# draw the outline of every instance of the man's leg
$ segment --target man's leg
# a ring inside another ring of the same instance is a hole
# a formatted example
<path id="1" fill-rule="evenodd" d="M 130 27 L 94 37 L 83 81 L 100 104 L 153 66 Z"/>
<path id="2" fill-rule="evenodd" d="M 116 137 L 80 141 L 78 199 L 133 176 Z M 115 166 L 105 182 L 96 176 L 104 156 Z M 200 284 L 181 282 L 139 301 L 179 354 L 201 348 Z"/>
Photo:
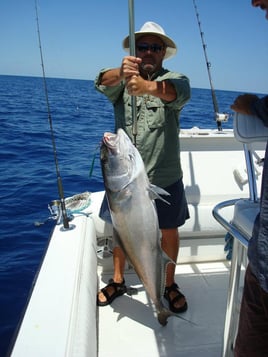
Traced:
<path id="1" fill-rule="evenodd" d="M 114 283 L 119 284 L 123 283 L 124 279 L 124 278 L 125 256 L 121 248 L 117 246 L 113 250 L 113 258 L 114 268 L 113 281 Z M 109 285 L 108 283 L 107 287 L 104 288 L 106 292 L 106 295 L 111 296 L 115 293 L 116 293 L 117 289 L 116 285 L 111 284 Z M 99 291 L 97 296 L 98 302 L 99 303 L 104 304 L 107 300 L 107 296 L 102 292 L 104 291 Z"/>

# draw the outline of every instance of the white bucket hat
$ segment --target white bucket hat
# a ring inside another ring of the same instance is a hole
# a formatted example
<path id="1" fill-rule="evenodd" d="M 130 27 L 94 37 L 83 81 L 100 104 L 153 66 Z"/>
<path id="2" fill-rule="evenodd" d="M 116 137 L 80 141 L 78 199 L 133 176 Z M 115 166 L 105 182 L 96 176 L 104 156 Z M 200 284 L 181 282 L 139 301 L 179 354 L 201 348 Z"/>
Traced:
<path id="1" fill-rule="evenodd" d="M 167 47 L 166 48 L 166 53 L 164 58 L 167 59 L 172 57 L 176 54 L 177 50 L 177 47 L 173 40 L 166 35 L 163 28 L 159 25 L 157 23 L 151 22 L 147 22 L 141 27 L 140 31 L 135 32 L 135 41 L 140 37 L 147 35 L 154 35 L 159 37 L 164 42 Z M 129 51 L 129 36 L 127 36 L 123 41 L 123 47 L 128 53 Z"/>

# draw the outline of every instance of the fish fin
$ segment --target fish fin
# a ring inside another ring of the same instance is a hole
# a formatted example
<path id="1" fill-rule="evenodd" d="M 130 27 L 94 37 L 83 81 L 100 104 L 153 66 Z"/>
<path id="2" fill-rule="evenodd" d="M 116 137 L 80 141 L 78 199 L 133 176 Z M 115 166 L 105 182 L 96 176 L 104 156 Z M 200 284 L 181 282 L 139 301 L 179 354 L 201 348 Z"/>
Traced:
<path id="1" fill-rule="evenodd" d="M 152 184 L 151 183 L 147 189 L 148 189 L 150 199 L 155 200 L 155 199 L 159 199 L 161 200 L 169 205 L 171 204 L 162 197 L 159 195 L 163 195 L 170 196 L 170 194 L 168 192 L 161 188 L 155 185 Z"/>

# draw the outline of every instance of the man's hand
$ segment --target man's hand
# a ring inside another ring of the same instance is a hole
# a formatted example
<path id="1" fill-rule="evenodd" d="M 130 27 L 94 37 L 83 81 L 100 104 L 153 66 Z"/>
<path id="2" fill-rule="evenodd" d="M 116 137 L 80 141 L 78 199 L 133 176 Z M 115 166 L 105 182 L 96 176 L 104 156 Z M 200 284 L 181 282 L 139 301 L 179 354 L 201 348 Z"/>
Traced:
<path id="1" fill-rule="evenodd" d="M 140 94 L 140 96 L 148 93 L 148 81 L 143 79 L 141 76 L 133 75 L 133 76 L 126 79 L 126 87 L 130 95 L 139 96 Z"/>
<path id="2" fill-rule="evenodd" d="M 130 77 L 135 76 L 139 76 L 139 65 L 141 62 L 142 61 L 141 58 L 136 57 L 132 56 L 127 56 L 123 58 L 120 70 L 120 76 L 125 79 L 128 80 Z"/>

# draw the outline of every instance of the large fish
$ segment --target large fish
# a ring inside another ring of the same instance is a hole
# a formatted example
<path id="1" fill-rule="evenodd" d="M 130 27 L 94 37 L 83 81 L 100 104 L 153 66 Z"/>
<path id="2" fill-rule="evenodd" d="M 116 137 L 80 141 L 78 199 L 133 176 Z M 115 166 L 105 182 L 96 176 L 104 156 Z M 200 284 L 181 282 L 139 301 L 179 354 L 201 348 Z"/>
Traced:
<path id="1" fill-rule="evenodd" d="M 168 317 L 174 314 L 164 307 L 161 300 L 164 292 L 166 273 L 166 267 L 168 263 L 173 263 L 162 250 L 160 244 L 161 236 L 161 232 L 159 228 L 154 199 L 158 198 L 163 199 L 158 194 L 169 194 L 160 188 L 150 184 L 145 170 L 143 161 L 138 151 L 134 146 L 125 132 L 120 128 L 116 134 L 105 133 L 103 139 L 101 149 L 101 163 L 105 187 L 112 219 L 113 227 L 118 235 L 121 246 L 130 262 L 134 268 L 156 308 L 158 321 L 161 325 L 166 325 Z"/>

